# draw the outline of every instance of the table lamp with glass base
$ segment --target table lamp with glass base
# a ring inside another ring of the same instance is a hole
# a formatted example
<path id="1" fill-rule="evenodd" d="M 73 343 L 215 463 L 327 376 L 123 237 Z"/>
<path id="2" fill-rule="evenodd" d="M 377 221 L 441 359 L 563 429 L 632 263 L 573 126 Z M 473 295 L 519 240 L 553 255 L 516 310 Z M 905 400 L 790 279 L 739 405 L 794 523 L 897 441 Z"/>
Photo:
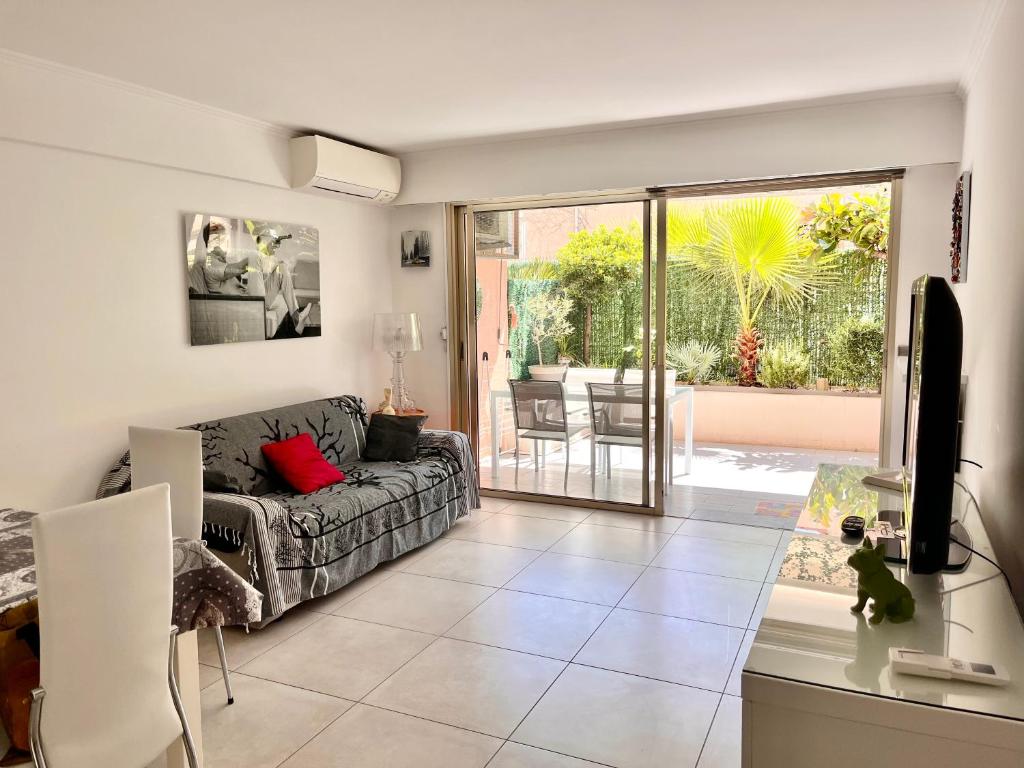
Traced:
<path id="1" fill-rule="evenodd" d="M 406 387 L 403 366 L 406 353 L 422 350 L 422 337 L 417 315 L 413 313 L 376 313 L 374 320 L 373 338 L 374 349 L 384 350 L 392 357 L 393 363 L 392 390 L 392 402 L 397 415 L 403 415 L 419 413 Z"/>

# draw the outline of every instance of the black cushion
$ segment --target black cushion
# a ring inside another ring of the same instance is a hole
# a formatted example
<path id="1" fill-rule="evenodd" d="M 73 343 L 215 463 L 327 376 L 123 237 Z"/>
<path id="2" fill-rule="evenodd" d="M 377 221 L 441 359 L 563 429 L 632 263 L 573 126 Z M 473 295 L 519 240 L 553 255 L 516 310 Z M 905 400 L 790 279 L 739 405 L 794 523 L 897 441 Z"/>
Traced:
<path id="1" fill-rule="evenodd" d="M 371 418 L 366 436 L 366 442 L 363 458 L 367 461 L 395 461 L 408 462 L 416 459 L 418 438 L 425 416 L 405 416 L 374 414 Z"/>
<path id="2" fill-rule="evenodd" d="M 203 489 L 205 492 L 226 493 L 242 493 L 241 484 L 237 479 L 219 471 L 206 469 L 203 473 Z"/>

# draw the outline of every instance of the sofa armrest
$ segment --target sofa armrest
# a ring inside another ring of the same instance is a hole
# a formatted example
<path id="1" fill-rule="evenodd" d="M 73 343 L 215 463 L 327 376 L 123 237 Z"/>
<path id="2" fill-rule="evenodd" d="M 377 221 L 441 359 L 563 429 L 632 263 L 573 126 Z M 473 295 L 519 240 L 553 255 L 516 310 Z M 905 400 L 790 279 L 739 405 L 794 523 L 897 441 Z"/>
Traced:
<path id="1" fill-rule="evenodd" d="M 453 463 L 457 474 L 464 480 L 465 494 L 465 510 L 478 509 L 480 505 L 479 485 L 476 465 L 469 439 L 464 433 L 452 431 L 436 430 L 423 430 L 420 434 L 417 449 L 418 455 L 442 455 L 445 460 Z"/>

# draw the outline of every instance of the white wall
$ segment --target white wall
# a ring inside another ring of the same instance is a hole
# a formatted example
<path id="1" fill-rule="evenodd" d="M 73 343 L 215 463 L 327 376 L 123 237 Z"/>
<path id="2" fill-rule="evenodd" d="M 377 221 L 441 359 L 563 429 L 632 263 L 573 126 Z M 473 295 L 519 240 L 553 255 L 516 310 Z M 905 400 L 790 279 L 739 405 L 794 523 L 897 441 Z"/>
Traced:
<path id="1" fill-rule="evenodd" d="M 739 116 L 439 149 L 403 155 L 403 188 L 398 203 L 484 200 L 489 198 L 636 188 L 649 186 L 959 162 L 962 142 L 962 104 L 956 95 L 944 94 L 793 109 Z"/>
<path id="2" fill-rule="evenodd" d="M 989 47 L 970 86 L 966 102 L 963 166 L 973 170 L 973 197 L 971 207 L 967 282 L 955 290 L 965 318 L 964 368 L 968 376 L 964 455 L 984 465 L 983 471 L 968 467 L 965 472 L 969 484 L 977 491 L 987 529 L 1001 563 L 1015 581 L 1017 604 L 1024 610 L 1024 429 L 1024 220 L 1020 208 L 1021 183 L 1024 178 L 1024 144 L 1020 138 L 1024 119 L 1024 47 L 1019 43 L 1024 35 L 1024 2 L 1008 0 L 998 20 Z"/>
<path id="3" fill-rule="evenodd" d="M 280 159 L 273 148 L 284 139 L 260 127 L 76 77 L 63 71 L 0 62 L 0 230 L 3 234 L 3 297 L 0 301 L 0 400 L 5 406 L 0 454 L 0 505 L 38 510 L 92 498 L 99 476 L 126 446 L 128 424 L 172 426 L 340 393 L 377 396 L 387 374 L 387 357 L 370 352 L 372 314 L 391 307 L 390 273 L 383 261 L 388 235 L 388 210 L 361 203 L 336 201 L 268 186 Z M 322 338 L 189 347 L 182 213 L 203 211 L 300 223 L 319 227 L 324 328 Z M 55 146 L 25 143 L 17 126 L 38 126 L 53 121 L 39 136 Z M 90 109 L 69 115 L 56 100 L 88 101 Z M 193 171 L 208 165 L 215 175 Z M 68 92 L 70 79 L 79 93 Z"/>
<path id="4" fill-rule="evenodd" d="M 405 367 L 406 379 L 415 404 L 429 413 L 428 427 L 445 429 L 450 425 L 450 405 L 448 379 L 448 346 L 442 335 L 448 324 L 446 296 L 448 248 L 445 238 L 444 206 L 440 204 L 399 206 L 391 209 L 387 255 L 391 273 L 392 304 L 395 312 L 417 312 L 423 335 L 423 351 L 407 355 Z M 430 235 L 432 252 L 430 267 L 400 267 L 401 233 L 407 230 L 426 230 Z"/>
<path id="5" fill-rule="evenodd" d="M 894 333 L 890 339 L 889 360 L 893 362 L 889 374 L 888 398 L 890 403 L 888 466 L 897 466 L 901 463 L 905 410 L 907 357 L 896 357 L 897 346 L 909 344 L 910 294 L 913 281 L 923 274 L 947 276 L 949 268 L 949 242 L 951 222 L 951 202 L 959 169 L 958 163 L 951 163 L 909 168 L 903 182 L 903 200 L 901 208 L 899 260 L 897 269 L 896 302 Z"/>

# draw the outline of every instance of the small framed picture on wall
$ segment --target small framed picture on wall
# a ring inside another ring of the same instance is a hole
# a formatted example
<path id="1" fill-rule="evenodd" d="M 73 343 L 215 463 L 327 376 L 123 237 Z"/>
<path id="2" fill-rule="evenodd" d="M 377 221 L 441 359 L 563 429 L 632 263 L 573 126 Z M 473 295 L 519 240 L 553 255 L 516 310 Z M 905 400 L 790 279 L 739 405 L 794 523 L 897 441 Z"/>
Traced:
<path id="1" fill-rule="evenodd" d="M 431 257 L 430 232 L 422 230 L 412 230 L 401 233 L 401 267 L 429 267 Z"/>

